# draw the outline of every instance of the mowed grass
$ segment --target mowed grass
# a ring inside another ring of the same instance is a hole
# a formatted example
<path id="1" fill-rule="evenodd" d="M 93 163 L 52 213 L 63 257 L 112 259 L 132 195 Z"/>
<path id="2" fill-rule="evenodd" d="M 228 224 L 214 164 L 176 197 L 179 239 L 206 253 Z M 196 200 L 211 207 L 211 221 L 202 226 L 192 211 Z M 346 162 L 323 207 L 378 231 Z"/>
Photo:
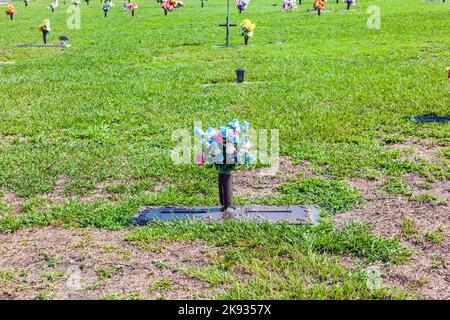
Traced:
<path id="1" fill-rule="evenodd" d="M 217 205 L 216 170 L 172 163 L 170 153 L 177 142 L 171 139 L 174 129 L 193 129 L 193 121 L 201 121 L 204 127 L 221 125 L 234 118 L 245 119 L 256 129 L 278 129 L 280 133 L 280 153 L 298 162 L 307 160 L 323 175 L 330 179 L 299 177 L 296 181 L 280 186 L 281 197 L 261 199 L 262 203 L 292 204 L 301 202 L 320 205 L 328 214 L 348 210 L 362 203 L 360 195 L 339 180 L 357 177 L 372 178 L 412 172 L 431 179 L 443 179 L 449 176 L 449 169 L 399 159 L 399 153 L 384 150 L 385 144 L 414 137 L 431 139 L 443 145 L 450 145 L 448 124 L 416 124 L 408 116 L 426 114 L 448 115 L 450 103 L 445 69 L 450 63 L 448 20 L 450 5 L 439 1 L 404 0 L 358 1 L 357 12 L 328 12 L 319 17 L 309 12 L 313 1 L 308 1 L 293 12 L 283 13 L 279 1 L 252 0 L 247 11 L 239 15 L 233 6 L 231 22 L 239 23 L 246 17 L 257 24 L 255 34 L 248 47 L 214 48 L 225 42 L 225 29 L 216 25 L 225 21 L 225 1 L 209 0 L 203 10 L 199 1 L 186 1 L 186 7 L 165 15 L 155 1 L 140 1 L 134 19 L 117 4 L 105 19 L 99 2 L 81 3 L 81 30 L 69 30 L 65 24 L 69 14 L 62 2 L 53 15 L 46 7 L 48 1 L 32 0 L 28 8 L 16 1 L 17 16 L 12 23 L 5 15 L 0 21 L 0 61 L 15 61 L 16 65 L 0 65 L 0 190 L 15 193 L 24 203 L 20 216 L 12 215 L 11 205 L 0 202 L 0 231 L 13 231 L 24 226 L 54 224 L 119 228 L 128 226 L 129 219 L 141 205 Z M 323 228 L 264 226 L 249 225 L 250 231 L 234 223 L 225 233 L 235 240 L 227 244 L 216 241 L 228 226 L 214 225 L 206 231 L 201 226 L 181 225 L 174 223 L 138 229 L 132 239 L 138 243 L 155 237 L 202 239 L 242 253 L 228 267 L 232 274 L 220 283 L 234 284 L 227 297 L 300 298 L 385 298 L 402 297 L 391 292 L 371 291 L 361 270 L 354 274 L 337 264 L 340 255 L 355 255 L 367 263 L 378 261 L 386 263 L 403 262 L 410 253 L 395 241 L 374 237 L 367 228 L 357 227 L 354 233 L 335 229 L 326 224 Z M 51 19 L 50 42 L 57 42 L 58 35 L 69 35 L 72 47 L 66 49 L 44 48 L 17 49 L 18 43 L 40 43 L 42 37 L 35 27 L 45 18 Z M 88 202 L 80 200 L 104 181 L 116 181 L 108 190 L 111 196 Z M 381 10 L 381 30 L 369 30 L 366 25 L 368 5 L 378 5 Z M 51 203 L 44 195 L 52 192 L 60 177 L 64 177 L 64 203 Z M 224 256 L 220 258 L 208 275 L 199 275 L 210 280 L 222 276 Z M 246 80 L 254 83 L 233 85 L 235 68 L 246 68 Z M 251 237 L 242 237 L 243 231 L 261 240 L 275 237 L 274 245 L 257 247 Z M 298 278 L 305 269 L 295 267 L 304 258 L 313 275 L 307 280 Z M 231 43 L 244 43 L 237 28 L 231 28 Z M 236 277 L 249 272 L 254 276 L 243 287 Z M 393 254 L 382 253 L 373 247 L 392 248 Z M 329 1 L 327 8 L 345 9 L 345 4 L 337 5 Z M 208 82 L 222 85 L 203 87 Z M 343 291 L 341 281 L 350 284 Z"/>

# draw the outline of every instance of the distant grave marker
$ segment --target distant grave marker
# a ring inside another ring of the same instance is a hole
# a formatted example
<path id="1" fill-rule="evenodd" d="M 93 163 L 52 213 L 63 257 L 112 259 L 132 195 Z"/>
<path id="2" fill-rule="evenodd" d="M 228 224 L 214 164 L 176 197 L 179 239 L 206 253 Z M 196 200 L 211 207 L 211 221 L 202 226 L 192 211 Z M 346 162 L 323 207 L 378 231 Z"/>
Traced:
<path id="1" fill-rule="evenodd" d="M 69 37 L 67 36 L 61 35 L 63 36 L 59 36 L 59 40 L 61 41 L 61 44 L 65 44 L 65 42 L 69 41 Z"/>
<path id="2" fill-rule="evenodd" d="M 422 116 L 412 116 L 411 119 L 416 122 L 428 123 L 435 122 L 450 122 L 450 116 L 439 116 L 429 115 L 426 115 Z"/>
<path id="3" fill-rule="evenodd" d="M 21 48 L 34 47 L 55 47 L 66 48 L 72 46 L 69 44 L 19 44 L 16 46 Z"/>

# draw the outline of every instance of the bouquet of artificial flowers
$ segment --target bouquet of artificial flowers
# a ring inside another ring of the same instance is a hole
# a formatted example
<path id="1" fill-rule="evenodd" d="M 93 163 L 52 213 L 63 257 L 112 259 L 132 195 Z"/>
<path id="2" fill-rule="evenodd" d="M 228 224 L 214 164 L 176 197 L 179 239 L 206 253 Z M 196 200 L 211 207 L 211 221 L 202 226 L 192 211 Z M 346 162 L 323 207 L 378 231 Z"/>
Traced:
<path id="1" fill-rule="evenodd" d="M 349 10 L 351 5 L 354 5 L 356 2 L 356 0 L 344 0 L 344 3 L 348 4 L 347 5 L 347 10 Z"/>
<path id="2" fill-rule="evenodd" d="M 196 164 L 201 165 L 207 164 L 210 165 L 216 165 L 225 169 L 231 169 L 235 167 L 233 166 L 253 163 L 255 159 L 253 155 L 249 151 L 251 144 L 248 136 L 246 133 L 250 127 L 247 121 L 240 124 L 238 120 L 234 119 L 233 121 L 217 130 L 213 128 L 209 128 L 204 132 L 198 128 L 194 128 L 194 135 L 201 141 L 203 148 L 203 153 L 196 156 Z"/>
<path id="3" fill-rule="evenodd" d="M 16 14 L 16 10 L 15 8 L 12 4 L 8 4 L 5 9 L 5 11 L 6 15 L 10 17 L 10 20 L 14 20 L 13 19 Z"/>
<path id="4" fill-rule="evenodd" d="M 103 4 L 104 17 L 108 17 L 107 16 L 109 9 L 109 3 L 108 3 L 104 5 Z"/>
<path id="5" fill-rule="evenodd" d="M 249 44 L 248 43 L 249 38 L 253 36 L 254 34 L 254 30 L 256 26 L 255 24 L 251 23 L 252 22 L 248 19 L 246 19 L 242 21 L 241 26 L 242 36 L 244 36 L 245 45 Z"/>
<path id="6" fill-rule="evenodd" d="M 162 1 L 160 6 L 164 11 L 165 15 L 167 15 L 168 11 L 172 11 L 179 5 L 177 0 L 165 0 L 163 1 Z M 181 2 L 182 6 L 184 6 L 184 3 Z"/>
<path id="7" fill-rule="evenodd" d="M 286 12 L 290 9 L 292 9 L 296 8 L 296 5 L 295 0 L 283 0 L 283 5 L 282 3 L 283 11 Z"/>
<path id="8" fill-rule="evenodd" d="M 205 132 L 198 128 L 194 128 L 194 136 L 199 139 L 203 148 L 203 152 L 195 157 L 197 165 L 214 165 L 219 168 L 218 175 L 219 199 L 222 206 L 221 211 L 227 211 L 232 205 L 233 190 L 232 181 L 232 169 L 238 165 L 250 164 L 254 162 L 255 158 L 249 151 L 251 144 L 248 136 L 246 133 L 249 127 L 247 122 L 240 124 L 237 118 L 227 125 L 222 127 L 218 130 L 209 127 Z"/>
<path id="9" fill-rule="evenodd" d="M 315 0 L 314 4 L 313 9 L 318 11 L 318 15 L 322 14 L 321 13 L 321 9 L 322 11 L 325 7 L 325 4 L 326 0 Z"/>
<path id="10" fill-rule="evenodd" d="M 132 2 L 128 3 L 126 3 L 125 6 L 126 9 L 131 11 L 132 15 L 133 17 L 134 15 L 135 9 L 139 8 L 138 7 L 138 5 L 136 3 Z"/>
<path id="11" fill-rule="evenodd" d="M 248 4 L 250 0 L 235 0 L 235 2 L 240 13 L 245 10 L 247 9 Z"/>
<path id="12" fill-rule="evenodd" d="M 39 23 L 38 30 L 40 31 L 44 34 L 43 35 L 44 44 L 48 43 L 47 42 L 48 33 L 50 32 L 50 21 L 49 19 L 45 19 L 40 25 Z"/>
<path id="13" fill-rule="evenodd" d="M 55 0 L 51 3 L 49 3 L 48 7 L 53 13 L 55 9 L 56 8 L 60 5 L 59 4 L 58 0 Z"/>

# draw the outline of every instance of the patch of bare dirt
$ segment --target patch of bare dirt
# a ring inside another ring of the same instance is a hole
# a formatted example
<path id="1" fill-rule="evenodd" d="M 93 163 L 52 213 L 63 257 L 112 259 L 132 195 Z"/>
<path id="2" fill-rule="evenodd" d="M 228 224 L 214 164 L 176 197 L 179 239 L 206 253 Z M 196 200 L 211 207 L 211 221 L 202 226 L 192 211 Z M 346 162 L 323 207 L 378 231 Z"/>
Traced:
<path id="1" fill-rule="evenodd" d="M 109 197 L 111 195 L 110 194 L 107 190 L 108 187 L 112 187 L 120 185 L 121 183 L 120 181 L 113 179 L 108 179 L 104 181 L 97 184 L 93 190 L 87 195 L 80 198 L 81 202 L 94 202 L 100 199 Z"/>
<path id="2" fill-rule="evenodd" d="M 238 170 L 233 175 L 233 184 L 240 187 L 234 190 L 233 190 L 236 196 L 247 199 L 256 200 L 277 194 L 276 188 L 281 184 L 288 182 L 290 179 L 302 174 L 309 176 L 313 175 L 306 162 L 296 165 L 292 163 L 292 160 L 288 157 L 280 157 L 277 163 L 272 168 L 264 168 L 249 170 Z"/>
<path id="3" fill-rule="evenodd" d="M 401 287 L 408 291 L 428 299 L 450 299 L 450 183 L 448 179 L 431 183 L 415 174 L 406 174 L 401 177 L 411 186 L 412 197 L 390 195 L 380 190 L 380 186 L 385 183 L 387 179 L 373 180 L 353 180 L 348 182 L 352 187 L 361 190 L 367 202 L 363 207 L 337 215 L 335 219 L 338 226 L 350 220 L 360 220 L 371 226 L 375 234 L 390 238 L 395 238 L 407 245 L 414 248 L 416 252 L 408 263 L 390 268 L 385 268 L 387 278 L 385 279 L 388 284 Z M 437 155 L 444 147 L 425 141 L 417 141 L 412 139 L 402 143 L 389 145 L 385 148 L 392 150 L 401 150 L 404 154 L 403 159 L 413 159 L 420 156 L 431 162 L 445 164 Z M 442 243 L 435 243 L 425 236 L 430 231 L 442 237 Z M 428 195 L 437 196 L 436 200 L 427 200 L 423 201 L 413 200 L 420 196 Z M 413 234 L 405 232 L 405 221 L 412 222 Z"/>
<path id="4" fill-rule="evenodd" d="M 1 202 L 7 204 L 11 209 L 11 214 L 15 216 L 19 215 L 23 207 L 23 202 L 14 192 L 4 191 L 0 193 L 0 195 L 3 194 Z"/>
<path id="5" fill-rule="evenodd" d="M 65 195 L 64 196 L 65 187 L 67 180 L 66 176 L 61 175 L 56 180 L 54 189 L 51 192 L 44 195 L 43 198 L 55 204 L 61 204 L 67 201 L 67 199 Z"/>
<path id="6" fill-rule="evenodd" d="M 181 241 L 168 243 L 157 241 L 148 248 L 141 248 L 124 240 L 125 231 L 110 231 L 94 229 L 66 229 L 54 227 L 41 228 L 23 229 L 13 234 L 0 234 L 0 299 L 26 299 L 41 298 L 64 299 L 99 299 L 109 295 L 118 295 L 125 297 L 133 292 L 149 299 L 163 298 L 174 299 L 190 299 L 198 297 L 210 298 L 217 294 L 220 289 L 211 287 L 205 282 L 179 271 L 183 267 L 202 267 L 207 266 L 216 249 L 201 241 L 189 242 Z"/>
<path id="7" fill-rule="evenodd" d="M 433 142 L 434 141 L 422 140 L 409 139 L 401 143 L 389 144 L 386 146 L 386 150 L 397 150 L 401 151 L 405 153 L 400 159 L 407 159 L 411 160 L 418 157 L 426 158 L 431 161 L 438 159 L 437 154 L 446 148 L 445 146 L 439 145 Z"/>
<path id="8" fill-rule="evenodd" d="M 416 252 L 408 263 L 388 269 L 386 282 L 394 286 L 399 286 L 422 297 L 429 299 L 450 299 L 450 212 L 448 190 L 449 182 L 437 182 L 437 190 L 432 190 L 447 200 L 447 204 L 436 204 L 432 202 L 423 203 L 410 200 L 403 196 L 396 196 L 388 195 L 378 191 L 379 181 L 359 180 L 348 182 L 354 187 L 362 190 L 367 202 L 365 206 L 336 216 L 336 224 L 342 224 L 350 220 L 359 220 L 371 226 L 375 234 L 389 238 L 395 238 L 407 245 L 414 248 Z M 443 237 L 442 244 L 435 244 L 426 239 L 425 235 L 429 230 Z M 404 233 L 403 226 L 406 220 L 412 221 L 418 234 L 413 236 Z"/>

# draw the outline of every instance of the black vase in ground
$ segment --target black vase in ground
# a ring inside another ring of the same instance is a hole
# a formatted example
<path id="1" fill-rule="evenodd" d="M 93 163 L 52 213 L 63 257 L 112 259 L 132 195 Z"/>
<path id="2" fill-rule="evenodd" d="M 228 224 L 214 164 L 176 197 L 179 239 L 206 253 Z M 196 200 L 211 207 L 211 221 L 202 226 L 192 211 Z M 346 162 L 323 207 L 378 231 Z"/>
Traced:
<path id="1" fill-rule="evenodd" d="M 350 1 L 348 4 L 347 2 L 347 10 L 349 10 L 351 5 Z"/>
<path id="2" fill-rule="evenodd" d="M 321 13 L 321 9 L 318 9 L 318 14 L 320 17 Z"/>
<path id="3" fill-rule="evenodd" d="M 223 212 L 224 211 L 232 206 L 233 191 L 232 180 L 232 176 L 231 172 L 229 173 L 220 173 L 220 170 L 218 176 L 219 197 L 220 203 L 222 207 Z"/>
<path id="4" fill-rule="evenodd" d="M 164 15 L 167 16 L 167 11 L 168 10 L 164 9 Z"/>
<path id="5" fill-rule="evenodd" d="M 237 83 L 243 83 L 244 81 L 244 77 L 245 69 L 241 69 L 239 68 L 235 70 L 236 72 Z"/>
<path id="6" fill-rule="evenodd" d="M 248 45 L 249 37 L 248 36 L 244 36 L 244 44 L 247 45 Z"/>
<path id="7" fill-rule="evenodd" d="M 43 35 L 44 44 L 47 44 L 48 36 L 49 31 L 45 30 L 42 31 Z"/>
<path id="8" fill-rule="evenodd" d="M 130 12 L 132 13 L 132 17 L 134 17 L 135 13 L 135 11 L 133 10 Z"/>

